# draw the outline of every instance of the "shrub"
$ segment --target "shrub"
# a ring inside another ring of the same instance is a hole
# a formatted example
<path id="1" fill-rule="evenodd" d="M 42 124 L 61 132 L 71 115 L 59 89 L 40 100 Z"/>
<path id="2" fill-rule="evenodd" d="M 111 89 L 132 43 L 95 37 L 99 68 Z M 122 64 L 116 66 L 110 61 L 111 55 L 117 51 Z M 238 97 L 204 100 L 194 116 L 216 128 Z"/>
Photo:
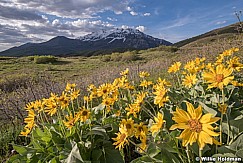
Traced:
<path id="1" fill-rule="evenodd" d="M 30 61 L 34 61 L 34 60 L 36 56 L 27 56 L 26 59 Z"/>
<path id="2" fill-rule="evenodd" d="M 114 61 L 120 61 L 122 57 L 121 53 L 115 52 L 111 54 L 111 60 Z"/>
<path id="3" fill-rule="evenodd" d="M 136 60 L 140 59 L 138 54 L 133 52 L 126 52 L 122 54 L 122 56 L 121 61 L 128 62 L 132 61 L 136 61 Z"/>
<path id="4" fill-rule="evenodd" d="M 34 59 L 34 63 L 39 64 L 44 64 L 53 63 L 57 61 L 57 57 L 51 56 L 35 56 Z"/>
<path id="5" fill-rule="evenodd" d="M 102 56 L 101 56 L 100 60 L 104 62 L 108 62 L 111 61 L 111 55 L 104 55 Z"/>

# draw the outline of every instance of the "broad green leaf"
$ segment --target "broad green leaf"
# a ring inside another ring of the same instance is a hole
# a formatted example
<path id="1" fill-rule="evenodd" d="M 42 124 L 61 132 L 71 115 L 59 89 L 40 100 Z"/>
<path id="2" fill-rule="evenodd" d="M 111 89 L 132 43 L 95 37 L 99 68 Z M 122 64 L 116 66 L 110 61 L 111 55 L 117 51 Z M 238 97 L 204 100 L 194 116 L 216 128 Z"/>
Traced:
<path id="1" fill-rule="evenodd" d="M 108 137 L 106 131 L 103 127 L 99 126 L 96 126 L 92 128 L 92 134 L 97 135 L 103 136 L 104 138 L 108 139 Z"/>
<path id="2" fill-rule="evenodd" d="M 230 127 L 229 136 L 234 139 L 236 136 L 242 132 L 243 132 L 243 124 L 242 126 L 243 122 L 243 117 L 242 119 L 232 120 L 228 121 L 230 122 Z M 225 122 L 223 122 L 222 127 L 224 133 L 227 134 L 228 134 L 228 124 Z"/>
<path id="3" fill-rule="evenodd" d="M 239 149 L 241 150 L 236 151 L 235 155 L 242 158 L 243 161 L 243 149 Z"/>
<path id="4" fill-rule="evenodd" d="M 76 162 L 74 163 L 84 162 L 84 161 L 81 157 L 80 152 L 79 154 L 79 149 L 76 142 L 73 142 L 72 146 L 73 146 L 71 151 L 66 160 L 64 161 L 67 163 L 73 163 Z"/>
<path id="5" fill-rule="evenodd" d="M 189 150 L 190 148 L 198 157 L 199 155 L 199 147 L 197 143 L 193 143 L 192 146 L 189 146 Z M 207 151 L 211 149 L 207 144 L 206 144 L 202 151 L 202 155 L 203 154 Z"/>
<path id="6" fill-rule="evenodd" d="M 154 157 L 157 155 L 162 151 L 157 147 L 158 148 L 152 148 L 147 150 L 149 156 L 153 158 Z"/>
<path id="7" fill-rule="evenodd" d="M 156 155 L 156 157 L 154 157 L 158 160 L 161 160 L 161 162 L 166 163 L 181 163 L 181 161 L 175 156 L 178 154 L 174 155 L 175 154 L 171 153 L 164 149 L 162 149 L 160 154 Z"/>
<path id="8" fill-rule="evenodd" d="M 104 142 L 103 151 L 102 149 L 104 157 L 100 160 L 103 163 L 124 163 L 124 161 L 120 153 L 117 149 L 115 149 L 111 142 L 107 141 Z"/>
<path id="9" fill-rule="evenodd" d="M 36 149 L 31 148 L 23 146 L 12 144 L 14 149 L 21 155 L 26 155 L 28 153 L 35 153 L 36 151 Z"/>
<path id="10" fill-rule="evenodd" d="M 94 149 L 96 150 L 92 150 L 92 163 L 94 161 L 98 161 L 102 155 L 102 150 L 100 149 Z"/>
<path id="11" fill-rule="evenodd" d="M 104 106 L 102 103 L 97 106 L 91 109 L 93 111 L 94 111 L 95 114 L 97 114 L 105 108 L 105 104 Z"/>
<path id="12" fill-rule="evenodd" d="M 231 149 L 235 151 L 237 151 L 243 149 L 243 134 L 242 134 L 231 144 L 230 145 L 230 149 Z"/>
<path id="13" fill-rule="evenodd" d="M 229 148 L 231 147 L 228 146 L 220 146 L 222 147 L 218 147 L 218 153 L 224 154 L 225 153 L 235 153 L 235 151 Z"/>
<path id="14" fill-rule="evenodd" d="M 153 158 L 152 160 L 149 156 L 145 155 L 143 156 L 138 158 L 131 161 L 131 163 L 156 163 L 154 162 L 158 163 L 160 162 L 163 163 L 161 162 L 163 161 L 159 160 Z"/>
<path id="15" fill-rule="evenodd" d="M 203 108 L 204 109 L 209 113 L 210 113 L 214 116 L 216 116 L 217 113 L 218 112 L 213 109 L 209 107 L 205 104 L 203 102 L 199 101 L 199 103 Z"/>

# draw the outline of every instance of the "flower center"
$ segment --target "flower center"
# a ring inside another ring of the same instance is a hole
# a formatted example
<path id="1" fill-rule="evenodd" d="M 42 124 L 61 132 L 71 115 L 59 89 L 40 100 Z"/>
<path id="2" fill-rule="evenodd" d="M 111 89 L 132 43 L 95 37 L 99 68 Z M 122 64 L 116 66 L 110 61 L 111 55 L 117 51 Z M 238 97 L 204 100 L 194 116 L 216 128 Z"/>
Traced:
<path id="1" fill-rule="evenodd" d="M 234 68 L 238 67 L 238 64 L 232 64 L 233 69 Z"/>
<path id="2" fill-rule="evenodd" d="M 126 128 L 129 129 L 131 129 L 132 125 L 131 127 L 131 124 L 126 124 Z"/>
<path id="3" fill-rule="evenodd" d="M 103 89 L 103 93 L 105 94 L 109 91 L 107 89 Z"/>
<path id="4" fill-rule="evenodd" d="M 82 114 L 82 116 L 85 116 L 89 113 L 87 111 L 83 111 Z"/>
<path id="5" fill-rule="evenodd" d="M 222 74 L 217 74 L 215 77 L 215 81 L 219 83 L 223 81 L 224 77 L 224 75 Z"/>
<path id="6" fill-rule="evenodd" d="M 138 129 L 140 132 L 144 129 L 140 126 L 139 125 Z"/>
<path id="7" fill-rule="evenodd" d="M 189 127 L 191 131 L 198 132 L 198 134 L 201 130 L 202 132 L 202 127 L 201 123 L 197 120 L 196 119 L 192 119 L 188 121 Z"/>
<path id="8" fill-rule="evenodd" d="M 124 133 L 122 133 L 120 137 L 120 142 L 126 141 L 125 140 L 126 138 L 126 134 Z"/>

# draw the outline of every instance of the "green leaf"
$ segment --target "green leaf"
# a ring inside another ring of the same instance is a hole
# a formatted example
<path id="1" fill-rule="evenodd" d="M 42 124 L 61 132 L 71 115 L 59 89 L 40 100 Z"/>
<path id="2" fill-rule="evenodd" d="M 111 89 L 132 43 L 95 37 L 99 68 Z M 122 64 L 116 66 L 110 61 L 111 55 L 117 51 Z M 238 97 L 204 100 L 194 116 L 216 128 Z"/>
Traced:
<path id="1" fill-rule="evenodd" d="M 197 143 L 193 143 L 191 147 L 190 145 L 189 147 L 197 156 L 199 156 L 199 147 Z M 202 155 L 203 154 L 207 151 L 212 149 L 211 148 L 206 144 L 202 151 Z"/>
<path id="2" fill-rule="evenodd" d="M 225 153 L 235 153 L 235 151 L 229 148 L 231 147 L 228 146 L 220 146 L 222 147 L 218 147 L 218 153 L 224 154 Z"/>
<path id="3" fill-rule="evenodd" d="M 199 103 L 203 108 L 204 109 L 209 113 L 210 113 L 214 116 L 216 116 L 217 113 L 218 112 L 213 109 L 209 107 L 205 104 L 203 102 L 199 101 Z"/>
<path id="4" fill-rule="evenodd" d="M 21 155 L 26 155 L 28 153 L 35 153 L 36 151 L 36 149 L 31 148 L 23 146 L 12 144 L 14 149 Z"/>
<path id="5" fill-rule="evenodd" d="M 242 132 L 243 132 L 243 124 L 242 126 L 243 122 L 243 118 L 235 120 L 230 120 L 230 134 L 229 132 L 230 137 L 234 139 L 234 138 Z M 223 132 L 227 134 L 228 134 L 228 124 L 224 122 L 222 125 Z"/>
<path id="6" fill-rule="evenodd" d="M 114 147 L 110 141 L 106 141 L 104 142 L 103 151 L 102 149 L 104 157 L 100 160 L 103 163 L 124 163 L 124 161 L 119 151 L 116 149 Z"/>
<path id="7" fill-rule="evenodd" d="M 99 126 L 96 126 L 92 128 L 92 134 L 97 135 L 103 136 L 104 138 L 108 139 L 108 137 L 106 131 L 103 127 Z"/>
<path id="8" fill-rule="evenodd" d="M 154 159 L 151 159 L 149 156 L 145 155 L 143 156 L 138 158 L 131 161 L 131 163 L 156 163 L 154 162 L 158 163 L 163 161 L 160 160 Z"/>
<path id="9" fill-rule="evenodd" d="M 235 151 L 237 151 L 243 149 L 243 134 L 242 134 L 231 144 L 230 145 L 230 149 L 231 149 Z"/>
<path id="10" fill-rule="evenodd" d="M 51 132 L 52 138 L 51 140 L 55 143 L 54 144 L 58 145 L 62 145 L 66 142 L 65 141 L 61 136 L 60 134 L 53 130 L 49 131 Z"/>
<path id="11" fill-rule="evenodd" d="M 242 158 L 243 160 L 243 149 L 238 150 L 235 154 L 237 156 Z"/>
<path id="12" fill-rule="evenodd" d="M 93 111 L 94 111 L 95 114 L 97 114 L 105 108 L 105 104 L 104 106 L 102 103 L 97 106 L 91 109 Z"/>
<path id="13" fill-rule="evenodd" d="M 79 149 L 76 142 L 73 142 L 72 145 L 73 146 L 71 151 L 66 160 L 64 161 L 67 163 L 75 163 L 73 162 L 77 163 L 80 162 L 80 163 L 85 161 L 81 158 L 80 152 L 79 154 Z"/>
<path id="14" fill-rule="evenodd" d="M 162 149 L 160 154 L 155 157 L 157 159 L 162 161 L 160 162 L 167 163 L 181 163 L 181 161 L 172 153 L 171 153 L 164 149 Z"/>
<path id="15" fill-rule="evenodd" d="M 60 163 L 60 162 L 57 157 L 52 158 L 49 162 L 50 163 Z"/>
<path id="16" fill-rule="evenodd" d="M 147 151 L 149 156 L 153 158 L 154 157 L 160 153 L 161 151 L 158 147 L 156 148 L 148 149 Z"/>
<path id="17" fill-rule="evenodd" d="M 96 149 L 92 151 L 92 163 L 94 161 L 98 161 L 102 155 L 102 150 L 100 149 Z"/>

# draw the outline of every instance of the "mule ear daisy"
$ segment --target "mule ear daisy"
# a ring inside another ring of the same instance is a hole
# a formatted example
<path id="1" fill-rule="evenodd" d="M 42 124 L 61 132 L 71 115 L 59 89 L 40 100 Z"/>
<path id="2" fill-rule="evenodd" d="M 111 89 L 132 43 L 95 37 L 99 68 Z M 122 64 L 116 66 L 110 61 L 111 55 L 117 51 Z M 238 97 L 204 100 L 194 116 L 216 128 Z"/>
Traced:
<path id="1" fill-rule="evenodd" d="M 177 107 L 176 112 L 173 113 L 173 117 L 172 119 L 178 124 L 175 124 L 170 127 L 170 130 L 181 129 L 183 129 L 183 131 L 179 137 L 177 138 L 182 139 L 182 145 L 185 146 L 191 145 L 195 142 L 197 142 L 201 151 L 204 148 L 205 144 L 213 144 L 213 143 L 218 145 L 220 144 L 217 140 L 212 137 L 216 136 L 220 136 L 218 135 L 220 134 L 213 131 L 215 129 L 211 124 L 215 123 L 221 118 L 215 117 L 213 117 L 213 115 L 209 113 L 208 113 L 204 115 L 202 113 L 202 108 L 200 105 L 196 110 L 194 107 L 191 103 L 187 102 L 186 101 L 187 108 L 187 112 L 182 109 L 178 108 Z"/>

